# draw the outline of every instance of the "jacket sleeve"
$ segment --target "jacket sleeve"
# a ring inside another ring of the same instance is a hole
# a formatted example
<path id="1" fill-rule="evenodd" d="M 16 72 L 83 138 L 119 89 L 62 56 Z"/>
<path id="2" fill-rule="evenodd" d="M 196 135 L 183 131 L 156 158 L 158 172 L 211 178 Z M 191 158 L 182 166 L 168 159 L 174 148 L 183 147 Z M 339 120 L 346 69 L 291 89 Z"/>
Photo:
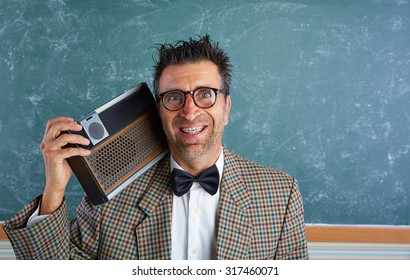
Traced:
<path id="1" fill-rule="evenodd" d="M 289 198 L 280 239 L 278 245 L 275 258 L 278 259 L 309 259 L 308 250 L 306 238 L 304 218 L 304 212 L 302 199 L 297 182 L 294 180 L 292 189 Z"/>
<path id="2" fill-rule="evenodd" d="M 32 226 L 27 227 L 27 222 L 32 213 L 36 210 L 41 199 L 41 195 L 28 204 L 20 211 L 9 220 L 4 223 L 3 227 L 11 242 L 17 259 L 91 259 L 96 258 L 96 253 L 95 248 L 97 248 L 98 236 L 94 236 L 98 231 L 94 231 L 96 222 L 94 219 L 98 215 L 98 211 L 94 211 L 93 206 L 84 199 L 77 210 L 77 219 L 70 223 L 68 215 L 65 198 L 59 209 L 37 224 Z M 87 236 L 86 240 L 81 240 L 82 232 L 86 232 Z M 84 226 L 80 228 L 78 220 L 83 222 Z"/>

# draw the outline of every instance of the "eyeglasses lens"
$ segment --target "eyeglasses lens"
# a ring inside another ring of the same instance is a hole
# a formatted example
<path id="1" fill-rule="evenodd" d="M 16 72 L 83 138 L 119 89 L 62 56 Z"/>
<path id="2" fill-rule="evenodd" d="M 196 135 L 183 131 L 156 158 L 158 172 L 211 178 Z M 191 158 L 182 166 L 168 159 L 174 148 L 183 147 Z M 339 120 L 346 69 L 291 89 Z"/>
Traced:
<path id="1" fill-rule="evenodd" d="M 192 96 L 193 96 L 194 101 L 197 106 L 205 109 L 211 107 L 215 103 L 216 99 L 216 93 L 213 89 L 207 88 L 200 88 L 195 91 Z M 163 97 L 163 102 L 165 107 L 169 110 L 179 110 L 184 105 L 186 96 L 187 93 L 180 91 L 171 91 L 166 93 Z"/>

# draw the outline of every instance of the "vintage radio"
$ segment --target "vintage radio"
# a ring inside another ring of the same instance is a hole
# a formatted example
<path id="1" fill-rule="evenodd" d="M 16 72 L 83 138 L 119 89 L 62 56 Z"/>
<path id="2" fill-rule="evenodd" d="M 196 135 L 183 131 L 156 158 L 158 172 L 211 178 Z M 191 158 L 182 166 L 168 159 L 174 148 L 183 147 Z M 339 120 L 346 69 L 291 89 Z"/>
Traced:
<path id="1" fill-rule="evenodd" d="M 70 157 L 68 161 L 73 171 L 91 202 L 96 205 L 109 201 L 139 176 L 164 157 L 168 150 L 165 136 L 163 132 L 160 120 L 155 107 L 155 100 L 146 83 L 141 83 L 86 115 L 77 121 L 84 127 L 80 133 L 71 131 L 67 133 L 76 133 L 82 135 L 90 140 L 90 146 L 84 147 L 91 151 L 91 155 L 84 157 Z"/>

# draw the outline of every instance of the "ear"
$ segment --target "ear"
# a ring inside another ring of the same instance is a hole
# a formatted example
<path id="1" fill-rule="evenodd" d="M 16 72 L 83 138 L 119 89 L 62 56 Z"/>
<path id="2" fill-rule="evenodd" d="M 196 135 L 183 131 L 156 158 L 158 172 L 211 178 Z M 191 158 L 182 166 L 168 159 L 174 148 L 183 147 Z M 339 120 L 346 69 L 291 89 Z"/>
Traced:
<path id="1" fill-rule="evenodd" d="M 231 98 L 229 94 L 227 97 L 226 95 L 225 108 L 224 116 L 225 120 L 225 125 L 227 125 L 229 121 L 229 117 L 231 108 Z"/>

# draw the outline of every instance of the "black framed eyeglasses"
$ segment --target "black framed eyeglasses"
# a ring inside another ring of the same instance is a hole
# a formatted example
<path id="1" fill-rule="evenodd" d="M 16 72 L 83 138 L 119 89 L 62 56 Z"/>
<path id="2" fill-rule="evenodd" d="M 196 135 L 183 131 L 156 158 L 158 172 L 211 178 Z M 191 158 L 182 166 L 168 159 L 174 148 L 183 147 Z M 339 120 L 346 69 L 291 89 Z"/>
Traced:
<path id="1" fill-rule="evenodd" d="M 226 94 L 223 90 L 214 88 L 205 87 L 201 87 L 194 90 L 195 91 L 190 91 L 172 90 L 164 92 L 159 94 L 157 99 L 158 103 L 161 99 L 163 104 L 166 109 L 172 111 L 176 111 L 180 109 L 184 106 L 186 99 L 186 95 L 189 94 L 191 95 L 196 106 L 205 109 L 212 107 L 215 103 L 217 99 L 218 92 Z"/>

